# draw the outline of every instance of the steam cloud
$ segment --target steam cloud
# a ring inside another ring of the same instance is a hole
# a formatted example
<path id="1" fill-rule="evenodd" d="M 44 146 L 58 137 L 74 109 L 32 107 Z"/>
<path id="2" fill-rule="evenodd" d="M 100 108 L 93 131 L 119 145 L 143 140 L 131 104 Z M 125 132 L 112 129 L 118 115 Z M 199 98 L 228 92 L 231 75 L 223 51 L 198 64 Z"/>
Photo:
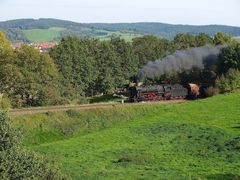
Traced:
<path id="1" fill-rule="evenodd" d="M 151 78 L 152 79 L 158 77 L 159 77 L 164 74 L 170 74 L 174 72 L 181 72 L 185 70 L 190 70 L 195 67 L 195 68 L 204 69 L 206 65 L 214 63 L 216 61 L 222 47 L 224 46 L 217 46 L 215 47 L 208 45 L 200 47 L 194 48 L 193 48 L 181 51 L 176 51 L 174 54 L 166 56 L 165 58 L 161 60 L 151 61 L 146 64 L 139 72 L 138 76 L 140 80 L 147 78 Z"/>

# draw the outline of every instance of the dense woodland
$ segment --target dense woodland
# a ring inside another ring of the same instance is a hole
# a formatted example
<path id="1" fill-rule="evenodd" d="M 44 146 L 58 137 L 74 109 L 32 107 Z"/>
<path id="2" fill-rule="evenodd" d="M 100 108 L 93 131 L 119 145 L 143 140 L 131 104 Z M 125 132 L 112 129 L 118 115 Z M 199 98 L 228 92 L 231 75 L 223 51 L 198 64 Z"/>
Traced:
<path id="1" fill-rule="evenodd" d="M 148 61 L 160 59 L 178 50 L 202 46 L 207 44 L 218 45 L 228 43 L 227 47 L 222 49 L 217 63 L 208 67 L 203 70 L 196 69 L 186 72 L 181 72 L 173 74 L 168 74 L 153 80 L 146 79 L 144 83 L 158 83 L 164 80 L 173 83 L 194 82 L 199 84 L 203 84 L 206 88 L 215 88 L 217 84 L 221 91 L 230 90 L 239 85 L 239 80 L 236 75 L 240 73 L 236 70 L 231 70 L 230 76 L 227 72 L 231 68 L 240 70 L 240 44 L 232 40 L 231 36 L 222 33 L 218 33 L 211 37 L 206 34 L 202 33 L 196 36 L 184 34 L 178 34 L 172 41 L 156 37 L 151 35 L 135 38 L 131 43 L 119 38 L 113 38 L 109 41 L 101 41 L 97 39 L 72 37 L 63 38 L 59 44 L 47 53 L 42 53 L 29 46 L 24 46 L 17 50 L 13 49 L 10 42 L 5 37 L 4 33 L 0 33 L 0 91 L 3 95 L 2 101 L 10 104 L 14 107 L 51 105 L 60 104 L 66 104 L 77 99 L 80 103 L 84 102 L 84 97 L 102 94 L 113 93 L 115 89 L 131 82 L 135 80 L 140 68 L 144 66 Z M 231 76 L 231 81 L 228 80 Z"/>

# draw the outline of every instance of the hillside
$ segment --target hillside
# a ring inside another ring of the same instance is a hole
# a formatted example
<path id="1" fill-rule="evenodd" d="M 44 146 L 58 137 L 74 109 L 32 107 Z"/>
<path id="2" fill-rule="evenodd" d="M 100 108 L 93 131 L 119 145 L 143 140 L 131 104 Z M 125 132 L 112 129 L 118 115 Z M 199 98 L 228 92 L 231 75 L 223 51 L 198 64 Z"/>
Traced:
<path id="1" fill-rule="evenodd" d="M 60 163 L 62 163 L 61 169 L 73 179 L 169 179 L 210 179 L 240 179 L 240 134 L 239 130 L 240 124 L 240 113 L 239 109 L 240 101 L 240 93 L 233 93 L 190 102 L 184 104 L 154 105 L 146 105 L 108 109 L 73 111 L 20 116 L 13 118 L 15 125 L 21 125 L 25 132 L 25 145 L 34 150 L 54 158 Z"/>
<path id="2" fill-rule="evenodd" d="M 44 42 L 56 40 L 59 38 L 61 32 L 65 30 L 65 28 L 57 28 L 51 27 L 53 28 L 45 29 L 35 29 L 23 30 L 23 32 L 28 40 L 31 42 Z"/>
<path id="3" fill-rule="evenodd" d="M 36 20 L 32 19 L 18 19 L 20 20 L 15 20 L 0 22 L 0 28 L 7 33 L 8 38 L 12 41 L 19 41 L 30 42 L 47 40 L 51 41 L 58 40 L 62 37 L 70 35 L 74 35 L 82 37 L 93 37 L 103 39 L 109 39 L 113 36 L 119 36 L 128 40 L 131 40 L 132 38 L 148 34 L 154 35 L 171 39 L 177 34 L 179 33 L 194 34 L 198 34 L 202 32 L 209 34 L 211 36 L 220 31 L 229 34 L 233 36 L 240 36 L 240 27 L 236 27 L 219 25 L 200 26 L 184 25 L 175 25 L 160 23 L 117 23 L 113 24 L 99 23 L 78 23 L 69 21 L 53 19 L 40 19 Z M 65 29 L 63 30 L 52 33 L 52 28 Z M 47 34 L 46 33 L 50 34 L 46 40 L 43 36 Z M 34 35 L 37 33 L 39 35 Z M 37 38 L 34 36 L 38 36 Z"/>
<path id="4" fill-rule="evenodd" d="M 219 25 L 196 26 L 190 25 L 176 25 L 160 23 L 146 23 L 142 22 L 144 23 L 124 23 L 110 24 L 98 23 L 94 24 L 90 24 L 91 27 L 103 29 L 119 31 L 120 30 L 128 30 L 138 32 L 142 34 L 151 34 L 162 37 L 169 38 L 173 38 L 177 33 L 191 34 L 195 35 L 201 33 L 205 33 L 211 36 L 212 36 L 217 32 L 223 32 L 229 34 L 233 36 L 238 36 L 240 33 L 240 27 L 236 27 Z"/>

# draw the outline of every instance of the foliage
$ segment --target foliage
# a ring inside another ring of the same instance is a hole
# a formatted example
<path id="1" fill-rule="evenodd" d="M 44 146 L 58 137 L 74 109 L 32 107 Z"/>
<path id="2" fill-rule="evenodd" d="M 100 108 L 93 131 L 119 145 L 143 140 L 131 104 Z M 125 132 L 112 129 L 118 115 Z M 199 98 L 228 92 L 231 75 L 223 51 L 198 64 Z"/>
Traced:
<path id="1" fill-rule="evenodd" d="M 7 39 L 11 40 L 13 42 L 19 42 L 28 43 L 30 42 L 25 35 L 25 34 L 20 27 L 16 27 L 18 28 L 13 28 L 7 29 L 5 30 Z"/>
<path id="2" fill-rule="evenodd" d="M 0 31 L 0 47 L 2 51 L 2 48 L 10 48 L 11 44 L 6 38 L 5 35 L 6 34 Z"/>
<path id="3" fill-rule="evenodd" d="M 71 96 L 76 93 L 76 96 L 84 95 L 84 92 L 89 90 L 90 86 L 92 86 L 95 80 L 98 73 L 96 72 L 95 67 L 95 60 L 92 56 L 96 49 L 93 45 L 95 41 L 81 39 L 70 37 L 62 39 L 59 45 L 51 50 L 50 53 L 54 60 L 62 77 L 61 78 L 61 82 L 62 86 L 70 88 L 63 88 L 62 95 L 67 97 Z M 89 49 L 92 47 L 94 49 Z M 70 90 L 72 89 L 72 94 Z"/>
<path id="4" fill-rule="evenodd" d="M 240 43 L 233 43 L 228 46 L 222 49 L 220 55 L 219 53 L 219 57 L 218 68 L 220 73 L 225 73 L 231 68 L 237 69 L 240 70 Z"/>
<path id="5" fill-rule="evenodd" d="M 213 40 L 209 35 L 204 33 L 201 33 L 195 36 L 196 46 L 198 47 L 203 46 L 207 44 L 213 44 Z"/>
<path id="6" fill-rule="evenodd" d="M 219 89 L 211 86 L 205 89 L 204 90 L 204 95 L 207 97 L 209 97 L 217 95 L 219 93 Z"/>
<path id="7" fill-rule="evenodd" d="M 193 47 L 198 47 L 207 45 L 211 45 L 215 43 L 215 45 L 223 44 L 231 42 L 230 41 L 229 36 L 223 33 L 219 33 L 215 34 L 214 39 L 209 36 L 209 35 L 205 33 L 201 33 L 194 36 L 194 35 L 189 34 L 185 34 L 179 33 L 181 34 L 177 34 L 174 38 L 174 42 L 177 46 L 177 49 L 185 49 Z"/>
<path id="8" fill-rule="evenodd" d="M 50 162 L 42 157 L 30 151 L 25 150 L 21 148 L 20 144 L 21 138 L 19 131 L 13 128 L 6 113 L 0 112 L 0 179 L 6 180 L 9 179 L 64 179 L 57 168 L 52 166 Z"/>
<path id="9" fill-rule="evenodd" d="M 57 158 L 61 157 L 59 162 L 63 163 L 62 170 L 69 175 L 73 179 L 170 179 L 206 179 L 210 178 L 215 179 L 235 179 L 239 178 L 240 155 L 239 150 L 239 117 L 240 93 L 235 93 L 216 96 L 211 98 L 189 102 L 181 104 L 169 105 L 142 105 L 112 108 L 108 109 L 82 110 L 68 112 L 67 117 L 64 112 L 57 112 L 48 114 L 27 115 L 20 117 L 15 117 L 14 123 L 24 124 L 26 129 L 32 130 L 32 135 L 36 135 L 37 123 L 42 124 L 43 131 L 39 132 L 38 137 L 45 138 L 42 144 L 31 146 L 30 147 L 38 152 Z M 53 122 L 61 124 L 65 128 L 64 132 L 67 132 L 67 127 L 73 131 L 89 127 L 89 131 L 71 136 L 57 136 L 47 132 L 54 132 Z M 33 136 L 29 135 L 25 138 L 31 140 Z M 73 118 L 66 119 L 68 116 Z"/>
<path id="10" fill-rule="evenodd" d="M 192 47 L 196 47 L 196 41 L 194 36 L 189 34 L 177 34 L 174 38 L 174 42 L 177 46 L 178 48 L 176 49 L 186 49 Z"/>
<path id="11" fill-rule="evenodd" d="M 235 69 L 230 69 L 225 75 L 219 76 L 221 77 L 216 80 L 216 85 L 221 91 L 222 92 L 230 92 L 236 90 L 240 88 L 240 71 Z"/>
<path id="12" fill-rule="evenodd" d="M 124 40 L 118 37 L 112 37 L 110 41 L 103 41 L 88 38 L 82 39 L 75 37 L 64 37 L 59 44 L 50 51 L 51 58 L 45 53 L 41 53 L 28 46 L 24 46 L 20 49 L 14 51 L 2 33 L 0 40 L 2 41 L 0 52 L 0 91 L 9 97 L 14 107 L 29 106 L 36 106 L 62 104 L 82 99 L 87 96 L 92 96 L 102 94 L 110 94 L 115 91 L 118 87 L 122 87 L 132 81 L 137 79 L 137 75 L 140 68 L 150 61 L 158 59 L 160 60 L 166 56 L 173 53 L 177 49 L 183 49 L 200 46 L 213 43 L 220 44 L 226 43 L 230 41 L 228 35 L 221 33 L 217 33 L 214 39 L 203 33 L 197 35 L 185 34 L 177 34 L 173 41 L 149 35 L 135 38 L 131 43 Z M 154 83 L 158 83 L 162 81 L 168 81 L 172 83 L 187 83 L 192 82 L 203 85 L 205 87 L 213 86 L 218 75 L 230 68 L 238 68 L 239 53 L 239 44 L 233 42 L 230 46 L 223 49 L 220 55 L 218 64 L 210 64 L 203 70 L 194 68 L 188 71 L 163 76 L 153 80 L 146 80 L 146 82 Z"/>
<path id="13" fill-rule="evenodd" d="M 222 45 L 228 43 L 230 43 L 232 40 L 231 36 L 223 33 L 221 32 L 219 32 L 215 34 L 214 37 L 214 43 L 217 45 Z"/>
<path id="14" fill-rule="evenodd" d="M 118 64 L 114 73 L 114 74 L 118 76 L 116 79 L 117 86 L 122 86 L 122 84 L 126 83 L 126 80 L 128 80 L 138 72 L 138 65 L 139 63 L 135 53 L 134 54 L 133 46 L 129 43 L 122 39 L 118 38 L 112 38 L 110 42 L 117 57 L 117 62 L 120 64 Z"/>
<path id="15" fill-rule="evenodd" d="M 0 49 L 0 92 L 6 94 L 11 100 L 13 107 L 26 106 L 31 106 L 42 105 L 55 104 L 59 97 L 58 89 L 59 83 L 58 85 L 59 74 L 52 59 L 50 58 L 48 54 L 42 53 L 32 47 L 28 46 L 23 46 L 20 50 L 14 51 L 11 46 L 7 45 Z M 1 41 L 5 41 L 4 39 Z"/>
<path id="16" fill-rule="evenodd" d="M 11 108 L 11 102 L 9 98 L 5 95 L 4 94 L 1 98 L 0 96 L 0 109 L 5 110 L 7 110 Z"/>
<path id="17" fill-rule="evenodd" d="M 57 66 L 61 75 L 61 83 L 63 87 L 62 90 L 62 95 L 66 97 L 75 98 L 81 96 L 112 92 L 115 88 L 122 85 L 132 76 L 136 73 L 137 69 L 137 65 L 136 59 L 131 48 L 130 44 L 118 38 L 115 38 L 110 41 L 102 41 L 91 39 L 81 39 L 74 37 L 69 37 L 62 39 L 61 43 L 50 51 L 50 56 L 54 59 Z"/>
<path id="18" fill-rule="evenodd" d="M 19 145 L 21 137 L 19 134 L 20 134 L 18 130 L 13 128 L 12 127 L 10 123 L 9 118 L 6 113 L 5 113 L 1 111 L 0 114 L 0 147 L 0 151 L 6 151 L 13 148 L 14 147 Z"/>
<path id="19" fill-rule="evenodd" d="M 89 102 L 92 103 L 98 103 L 109 102 L 107 103 L 114 102 L 120 102 L 124 99 L 116 97 L 115 96 L 114 98 L 112 94 L 108 95 L 107 93 L 107 95 L 99 96 L 97 96 L 89 98 Z"/>
<path id="20" fill-rule="evenodd" d="M 140 68 L 148 62 L 151 61 L 159 59 L 162 59 L 165 55 L 170 54 L 175 51 L 175 47 L 173 43 L 165 39 L 160 39 L 154 36 L 148 35 L 146 36 L 140 37 L 133 39 L 133 43 L 132 43 L 134 54 L 137 56 L 139 64 L 138 67 L 140 67 Z"/>

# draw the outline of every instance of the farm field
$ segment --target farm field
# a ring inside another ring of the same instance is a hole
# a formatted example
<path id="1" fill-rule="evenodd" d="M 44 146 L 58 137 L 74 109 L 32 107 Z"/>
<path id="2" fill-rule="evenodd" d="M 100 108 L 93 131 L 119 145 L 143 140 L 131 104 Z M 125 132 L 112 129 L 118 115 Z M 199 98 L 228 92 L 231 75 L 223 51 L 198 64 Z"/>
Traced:
<path id="1" fill-rule="evenodd" d="M 56 160 L 59 164 L 63 172 L 73 179 L 187 179 L 240 179 L 240 113 L 239 109 L 240 103 L 240 92 L 236 93 L 221 95 L 206 99 L 193 101 L 182 104 L 154 105 L 148 105 L 128 107 L 120 107 L 109 109 L 83 110 L 40 114 L 13 117 L 13 121 L 16 126 L 21 125 L 25 132 L 25 146 L 47 156 Z"/>
<path id="2" fill-rule="evenodd" d="M 45 29 L 37 29 L 25 30 L 23 31 L 28 40 L 30 40 L 32 42 L 46 42 L 55 40 L 56 38 L 60 36 L 60 32 L 64 31 L 65 30 L 64 28 L 52 27 L 53 28 Z"/>
<path id="3" fill-rule="evenodd" d="M 46 42 L 50 41 L 57 40 L 58 37 L 60 37 L 60 32 L 64 31 L 65 29 L 66 28 L 52 27 L 48 29 L 37 29 L 23 30 L 24 33 L 28 40 L 32 42 Z M 142 35 L 134 33 L 135 32 L 125 31 L 127 32 L 117 31 L 98 30 L 95 30 L 94 33 L 94 38 L 102 40 L 110 40 L 112 36 L 113 37 L 119 37 L 129 42 L 134 38 L 142 36 Z M 85 33 L 92 32 L 92 30 L 88 28 L 80 28 L 81 30 L 81 32 Z"/>
<path id="4" fill-rule="evenodd" d="M 141 34 L 137 34 L 133 32 L 129 31 L 124 32 L 122 31 L 114 31 L 100 30 L 96 30 L 97 33 L 101 33 L 104 35 L 99 35 L 95 36 L 95 38 L 99 38 L 101 40 L 111 40 L 111 37 L 120 37 L 120 38 L 125 40 L 129 42 L 133 41 L 131 40 L 138 37 L 139 37 L 143 36 Z"/>

